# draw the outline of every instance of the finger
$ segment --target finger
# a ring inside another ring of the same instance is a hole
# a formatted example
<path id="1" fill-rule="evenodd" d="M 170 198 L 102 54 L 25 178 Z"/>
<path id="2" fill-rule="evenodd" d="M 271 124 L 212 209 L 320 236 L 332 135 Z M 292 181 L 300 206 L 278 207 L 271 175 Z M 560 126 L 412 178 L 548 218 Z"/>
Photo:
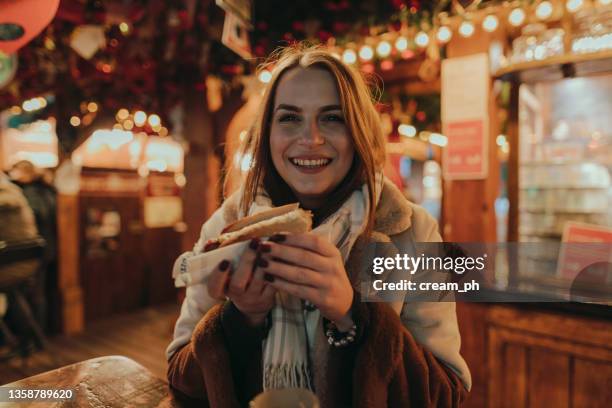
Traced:
<path id="1" fill-rule="evenodd" d="M 300 234 L 279 234 L 270 238 L 271 241 L 286 245 L 305 249 L 317 253 L 321 255 L 330 257 L 335 255 L 337 251 L 336 246 L 324 238 L 312 233 L 304 233 Z"/>
<path id="2" fill-rule="evenodd" d="M 259 249 L 260 253 L 268 255 L 270 258 L 274 258 L 287 263 L 304 267 L 319 272 L 324 273 L 331 268 L 329 268 L 329 261 L 326 257 L 303 248 L 280 244 L 273 242 L 262 242 Z"/>
<path id="3" fill-rule="evenodd" d="M 277 291 L 276 288 L 275 288 L 268 283 L 266 283 L 263 288 L 263 290 L 261 294 L 262 299 L 274 298 L 275 295 Z"/>
<path id="4" fill-rule="evenodd" d="M 259 244 L 259 239 L 254 239 L 250 241 L 249 246 L 242 255 L 234 272 L 229 283 L 229 287 L 232 292 L 241 293 L 245 291 L 251 278 L 253 271 L 254 263 L 257 253 L 256 251 Z"/>
<path id="5" fill-rule="evenodd" d="M 249 283 L 246 293 L 251 294 L 260 295 L 263 290 L 265 285 L 264 276 L 264 271 L 260 268 L 256 268 L 250 283 Z"/>
<path id="6" fill-rule="evenodd" d="M 258 269 L 263 269 L 263 272 L 273 275 L 284 280 L 303 285 L 318 287 L 324 286 L 326 279 L 324 275 L 318 272 L 303 267 L 287 264 L 273 260 L 267 257 L 260 259 Z"/>
<path id="7" fill-rule="evenodd" d="M 320 291 L 312 287 L 298 284 L 280 279 L 274 279 L 274 281 L 268 284 L 278 290 L 308 301 L 316 305 L 320 304 L 319 303 L 320 297 Z"/>
<path id="8" fill-rule="evenodd" d="M 210 296 L 216 299 L 225 299 L 225 292 L 226 284 L 230 276 L 231 264 L 228 260 L 223 260 L 213 271 L 211 274 L 207 284 L 208 291 Z"/>

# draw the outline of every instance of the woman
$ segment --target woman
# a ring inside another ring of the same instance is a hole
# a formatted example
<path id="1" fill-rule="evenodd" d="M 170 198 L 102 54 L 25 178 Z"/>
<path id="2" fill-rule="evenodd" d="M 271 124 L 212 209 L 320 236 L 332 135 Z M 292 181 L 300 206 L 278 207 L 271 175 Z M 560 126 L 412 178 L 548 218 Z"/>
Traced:
<path id="1" fill-rule="evenodd" d="M 228 259 L 219 264 L 205 285 L 190 286 L 168 350 L 170 387 L 181 397 L 207 401 L 211 407 L 243 406 L 263 389 L 299 386 L 311 389 L 320 398 L 322 407 L 457 406 L 464 398 L 470 385 L 469 371 L 459 353 L 460 340 L 453 303 L 413 303 L 395 304 L 360 302 L 358 267 L 372 264 L 364 249 L 369 242 L 392 242 L 400 247 L 408 241 L 441 241 L 435 221 L 423 209 L 406 201 L 398 190 L 380 174 L 385 160 L 384 138 L 367 84 L 358 72 L 320 48 L 295 47 L 284 50 L 278 58 L 258 116 L 246 144 L 255 159 L 242 188 L 227 199 L 203 227 L 201 237 L 193 252 L 201 252 L 209 239 L 216 237 L 227 223 L 265 208 L 296 202 L 315 213 L 312 233 L 274 236 L 268 241 L 253 240 L 234 266 Z M 199 300 L 207 296 L 226 300 L 207 310 Z"/>

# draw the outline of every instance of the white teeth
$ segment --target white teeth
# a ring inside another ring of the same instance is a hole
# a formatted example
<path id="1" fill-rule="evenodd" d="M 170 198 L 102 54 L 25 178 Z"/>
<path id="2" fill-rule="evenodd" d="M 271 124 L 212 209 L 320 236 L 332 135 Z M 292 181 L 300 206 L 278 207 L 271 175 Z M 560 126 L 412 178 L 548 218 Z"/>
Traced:
<path id="1" fill-rule="evenodd" d="M 324 166 L 328 164 L 332 160 L 327 158 L 321 159 L 300 159 L 294 158 L 290 160 L 292 161 L 292 163 L 298 166 L 307 167 L 311 167 L 311 168 Z"/>

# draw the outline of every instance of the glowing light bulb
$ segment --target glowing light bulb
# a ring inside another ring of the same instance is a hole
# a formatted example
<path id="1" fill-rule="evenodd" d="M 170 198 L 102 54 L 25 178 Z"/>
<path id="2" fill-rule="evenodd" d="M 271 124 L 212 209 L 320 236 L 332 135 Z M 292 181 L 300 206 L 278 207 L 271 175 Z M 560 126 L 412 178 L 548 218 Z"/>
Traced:
<path id="1" fill-rule="evenodd" d="M 120 121 L 122 121 L 128 118 L 129 115 L 129 111 L 127 109 L 123 108 L 122 108 L 117 112 L 116 116 L 116 119 Z"/>
<path id="2" fill-rule="evenodd" d="M 272 78 L 272 76 L 271 72 L 267 70 L 262 70 L 264 71 L 261 71 L 258 77 L 259 81 L 263 83 L 269 83 Z"/>
<path id="3" fill-rule="evenodd" d="M 452 37 L 452 31 L 446 26 L 442 26 L 438 29 L 437 34 L 437 38 L 440 43 L 447 43 Z"/>
<path id="4" fill-rule="evenodd" d="M 372 47 L 368 45 L 363 45 L 359 51 L 359 56 L 362 60 L 367 61 L 371 60 L 372 59 L 374 54 L 373 51 Z"/>
<path id="5" fill-rule="evenodd" d="M 356 52 L 351 49 L 347 49 L 343 52 L 342 56 L 342 60 L 346 63 L 348 64 L 352 64 L 356 62 L 357 58 Z"/>
<path id="6" fill-rule="evenodd" d="M 93 113 L 97 112 L 98 108 L 98 106 L 95 102 L 91 102 L 87 104 L 87 110 L 92 113 Z"/>
<path id="7" fill-rule="evenodd" d="M 468 20 L 462 22 L 459 28 L 459 32 L 463 37 L 467 38 L 473 35 L 473 34 L 475 30 L 474 24 L 470 21 L 466 21 Z"/>
<path id="8" fill-rule="evenodd" d="M 408 41 L 405 37 L 401 36 L 397 38 L 395 42 L 395 48 L 399 51 L 401 52 L 406 50 L 408 47 Z"/>
<path id="9" fill-rule="evenodd" d="M 75 127 L 79 126 L 81 122 L 80 118 L 76 116 L 72 116 L 70 119 L 70 124 L 74 127 Z"/>
<path id="10" fill-rule="evenodd" d="M 574 12 L 581 8 L 583 5 L 583 0 L 567 0 L 566 5 L 567 10 L 571 12 Z"/>
<path id="11" fill-rule="evenodd" d="M 137 126 L 141 126 L 146 122 L 147 118 L 147 116 L 145 112 L 141 111 L 137 111 L 134 115 L 134 124 Z"/>
<path id="12" fill-rule="evenodd" d="M 429 142 L 432 144 L 443 147 L 447 145 L 448 143 L 448 138 L 444 135 L 437 133 L 432 133 L 429 137 Z"/>
<path id="13" fill-rule="evenodd" d="M 496 30 L 499 24 L 499 21 L 496 15 L 490 14 L 485 17 L 482 24 L 483 29 L 488 32 L 492 32 Z"/>
<path id="14" fill-rule="evenodd" d="M 553 11 L 553 6 L 550 1 L 543 1 L 538 4 L 538 5 L 535 12 L 536 16 L 541 20 L 545 20 L 547 19 L 552 15 Z"/>
<path id="15" fill-rule="evenodd" d="M 415 136 L 417 132 L 415 127 L 411 125 L 402 124 L 398 126 L 398 133 L 399 133 L 404 136 L 410 137 L 414 137 Z"/>
<path id="16" fill-rule="evenodd" d="M 155 114 L 153 114 L 148 117 L 148 122 L 151 127 L 159 127 L 161 123 L 161 120 L 159 116 Z"/>
<path id="17" fill-rule="evenodd" d="M 27 100 L 23 102 L 22 107 L 24 111 L 29 112 L 30 112 L 36 109 L 32 100 Z"/>
<path id="18" fill-rule="evenodd" d="M 129 27 L 128 23 L 124 22 L 122 22 L 119 24 L 119 28 L 122 33 L 125 34 L 129 33 Z"/>
<path id="19" fill-rule="evenodd" d="M 428 45 L 429 41 L 429 36 L 424 32 L 422 31 L 416 34 L 415 41 L 416 45 L 422 48 L 426 47 Z"/>
<path id="20" fill-rule="evenodd" d="M 521 25 L 524 21 L 526 16 L 525 11 L 521 8 L 514 8 L 510 13 L 508 17 L 508 20 L 511 25 L 516 27 Z"/>
<path id="21" fill-rule="evenodd" d="M 391 44 L 387 41 L 382 40 L 377 46 L 376 50 L 377 54 L 381 57 L 386 57 L 391 54 L 392 49 Z"/>

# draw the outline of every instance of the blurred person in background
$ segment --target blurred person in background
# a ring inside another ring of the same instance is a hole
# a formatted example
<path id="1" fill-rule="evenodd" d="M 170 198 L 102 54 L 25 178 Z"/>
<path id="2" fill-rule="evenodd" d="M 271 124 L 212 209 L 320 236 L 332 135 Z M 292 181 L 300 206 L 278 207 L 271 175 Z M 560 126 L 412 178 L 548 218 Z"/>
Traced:
<path id="1" fill-rule="evenodd" d="M 38 233 L 33 212 L 21 189 L 15 184 L 11 182 L 9 178 L 5 173 L 0 171 L 0 246 L 5 247 L 11 243 L 31 239 L 38 237 Z M 7 299 L 7 294 L 2 291 L 11 288 L 16 284 L 37 274 L 40 266 L 40 260 L 25 260 L 4 265 L 0 265 L 0 301 L 3 310 L 0 310 L 0 317 L 3 321 L 1 337 L 3 344 L 6 339 L 5 326 L 18 334 L 23 334 L 23 323 L 19 316 L 15 314 L 13 299 Z M 6 319 L 7 325 L 3 325 Z"/>
<path id="2" fill-rule="evenodd" d="M 42 327 L 48 331 L 55 329 L 57 325 L 52 316 L 48 316 L 49 300 L 54 299 L 55 289 L 57 285 L 57 222 L 56 191 L 53 185 L 53 173 L 47 169 L 39 169 L 29 161 L 23 160 L 14 164 L 9 174 L 13 182 L 21 188 L 34 214 L 37 228 L 40 235 L 45 241 L 44 259 L 39 275 L 39 285 L 31 299 L 38 319 Z"/>

